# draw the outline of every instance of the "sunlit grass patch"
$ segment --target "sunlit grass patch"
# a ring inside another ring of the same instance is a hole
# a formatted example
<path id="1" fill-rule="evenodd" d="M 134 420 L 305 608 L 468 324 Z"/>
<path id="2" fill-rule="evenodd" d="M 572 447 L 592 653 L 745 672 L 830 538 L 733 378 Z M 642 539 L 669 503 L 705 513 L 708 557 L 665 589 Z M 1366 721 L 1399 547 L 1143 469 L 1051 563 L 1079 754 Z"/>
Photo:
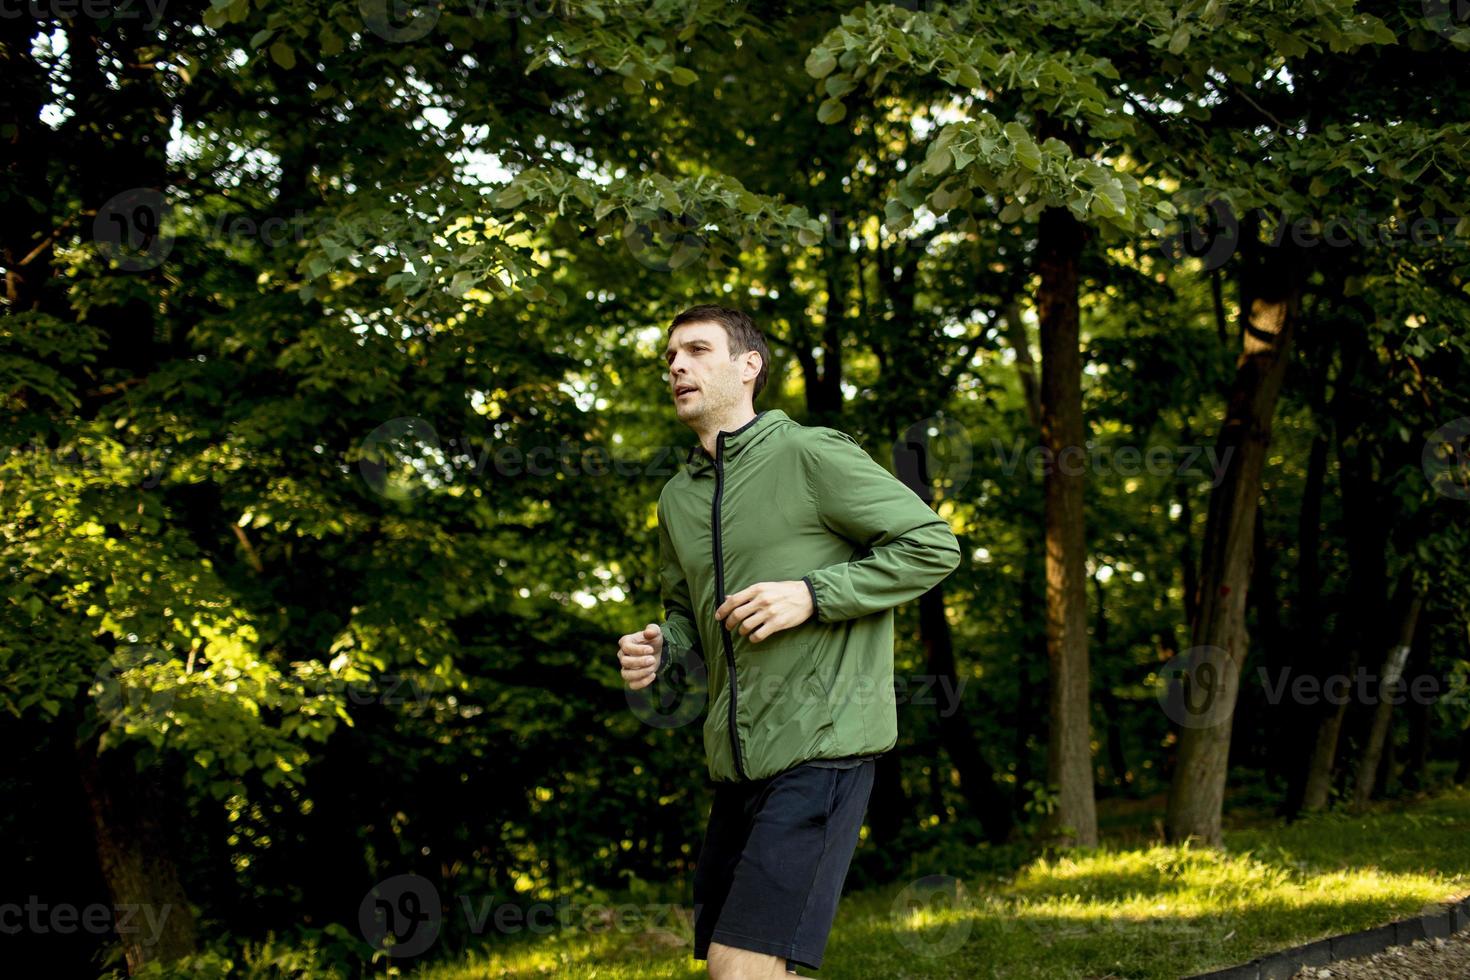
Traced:
<path id="1" fill-rule="evenodd" d="M 1093 978 L 1173 978 L 1247 960 L 1265 952 L 1420 914 L 1441 900 L 1470 892 L 1470 792 L 1458 790 L 1396 810 L 1386 804 L 1364 814 L 1322 814 L 1289 826 L 1259 826 L 1227 833 L 1225 851 L 1158 844 L 1086 850 L 1034 859 L 1008 872 L 946 880 L 941 851 L 915 880 L 849 894 L 843 901 L 819 976 L 836 978 L 899 977 L 983 977 L 1058 980 Z M 436 980 L 463 980 L 482 976 L 692 977 L 705 971 L 667 932 L 656 938 L 624 930 L 594 935 L 571 932 L 506 943 L 464 963 L 421 974 Z M 954 854 L 956 868 L 969 866 L 963 853 Z"/>

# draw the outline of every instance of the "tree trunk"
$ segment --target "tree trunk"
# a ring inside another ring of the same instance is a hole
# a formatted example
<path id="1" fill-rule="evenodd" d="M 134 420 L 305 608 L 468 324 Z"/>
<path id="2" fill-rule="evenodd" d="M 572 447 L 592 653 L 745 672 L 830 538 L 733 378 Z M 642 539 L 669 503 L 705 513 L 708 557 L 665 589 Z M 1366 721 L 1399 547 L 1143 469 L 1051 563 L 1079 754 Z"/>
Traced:
<path id="1" fill-rule="evenodd" d="M 1321 533 L 1321 510 L 1329 445 L 1326 436 L 1319 433 L 1311 448 L 1298 525 L 1297 612 L 1294 623 L 1294 653 L 1289 662 L 1296 668 L 1318 664 L 1324 660 L 1319 647 L 1322 619 L 1320 559 Z M 1294 705 L 1277 734 L 1283 745 L 1301 746 L 1314 744 L 1322 713 Z M 1290 766 L 1286 796 L 1282 808 L 1284 816 L 1293 817 L 1302 810 L 1306 779 L 1312 767 L 1313 751 L 1307 749 L 1283 761 Z"/>
<path id="2" fill-rule="evenodd" d="M 1036 374 L 1020 303 L 1014 300 L 1004 306 L 1002 313 L 1007 339 L 1015 355 L 1018 374 L 1028 418 L 1035 430 L 1040 430 L 1040 396 L 1036 379 Z"/>
<path id="3" fill-rule="evenodd" d="M 1409 738 L 1401 781 L 1403 788 L 1410 793 L 1425 790 L 1433 726 L 1433 702 L 1429 698 L 1409 698 L 1406 705 L 1409 727 Z M 1441 690 L 1448 679 L 1444 672 L 1435 670 L 1432 664 L 1432 653 L 1435 641 L 1444 622 L 1444 606 L 1427 606 L 1423 613 L 1424 619 L 1416 630 L 1418 639 L 1410 656 L 1408 672 L 1410 691 L 1417 678 L 1423 676 L 1434 677 Z"/>
<path id="4" fill-rule="evenodd" d="M 1265 249 L 1258 245 L 1257 219 L 1242 221 L 1242 280 L 1243 350 L 1237 362 L 1225 418 L 1217 444 L 1222 462 L 1228 460 L 1221 483 L 1212 491 L 1201 560 L 1199 610 L 1191 640 L 1188 686 L 1209 688 L 1203 711 L 1182 719 L 1178 755 L 1168 800 L 1167 835 L 1172 842 L 1194 839 L 1210 846 L 1220 846 L 1232 716 L 1248 647 L 1245 623 L 1246 599 L 1251 574 L 1253 531 L 1272 419 L 1287 365 L 1300 288 L 1296 254 L 1288 247 Z"/>
<path id="5" fill-rule="evenodd" d="M 951 762 L 959 773 L 961 790 L 989 840 L 997 844 L 1008 839 L 1013 824 L 1010 801 L 996 782 L 994 770 L 979 750 L 963 706 L 949 703 L 944 697 L 936 700 L 940 735 Z M 952 633 L 945 612 L 943 586 L 941 582 L 918 598 L 921 637 L 926 653 L 927 667 L 937 691 L 958 691 Z M 927 504 L 933 504 L 927 463 L 927 443 L 921 433 L 920 442 L 911 445 L 916 451 L 898 456 L 898 477 Z"/>
<path id="6" fill-rule="evenodd" d="M 1122 788 L 1127 786 L 1128 769 L 1121 728 L 1122 711 L 1118 700 L 1109 685 L 1100 685 L 1098 699 L 1106 726 L 1106 742 L 1110 781 L 1116 787 Z M 1109 649 L 1109 626 L 1106 610 L 1106 588 L 1102 579 L 1095 575 L 1093 580 L 1097 596 L 1097 606 L 1094 633 L 1098 649 L 1106 656 Z"/>
<path id="7" fill-rule="evenodd" d="M 1356 771 L 1354 801 L 1356 805 L 1363 806 L 1371 800 L 1392 716 L 1393 703 L 1400 695 L 1393 694 L 1393 689 L 1403 677 L 1424 597 L 1413 583 L 1411 567 L 1401 573 L 1395 607 L 1402 610 L 1395 639 L 1384 659 L 1377 685 L 1377 699 L 1371 728 Z"/>
<path id="8" fill-rule="evenodd" d="M 161 820 L 165 796 L 150 771 L 137 772 L 132 751 L 122 746 L 98 754 L 94 743 L 77 745 L 80 780 L 91 814 L 100 869 L 109 891 L 117 916 L 114 924 L 123 947 L 128 973 L 135 974 L 150 962 L 168 963 L 196 951 L 196 930 L 193 912 L 187 900 L 176 863 L 168 847 L 173 833 Z"/>
<path id="9" fill-rule="evenodd" d="M 868 820 L 877 850 L 884 852 L 888 851 L 911 814 L 909 802 L 903 788 L 901 758 L 897 751 L 885 753 L 877 760 L 874 785 L 868 815 Z"/>
<path id="10" fill-rule="evenodd" d="M 1048 780 L 1059 796 L 1048 830 L 1060 845 L 1094 846 L 1098 843 L 1091 749 L 1084 517 L 1085 453 L 1081 397 L 1079 263 L 1085 230 L 1065 209 L 1048 208 L 1041 215 L 1038 237 L 1039 313 L 1042 356 L 1041 435 L 1050 461 L 1045 480 L 1046 598 L 1047 645 L 1050 680 Z"/>
<path id="11" fill-rule="evenodd" d="M 1022 568 L 1016 627 L 1023 660 L 1017 667 L 1017 696 L 1012 717 L 1013 751 L 1016 761 L 1016 786 L 1023 791 L 1037 776 L 1033 766 L 1034 746 L 1043 742 L 1047 702 L 1045 665 L 1046 659 L 1046 644 L 1043 620 L 1042 569 L 1044 558 L 1042 554 L 1044 543 L 1036 527 L 1026 528 L 1027 551 L 1020 560 Z"/>
<path id="12" fill-rule="evenodd" d="M 1179 557 L 1182 579 L 1185 619 L 1188 631 L 1192 633 L 1198 610 L 1198 575 L 1194 552 L 1192 533 L 1193 526 L 1192 489 L 1191 484 L 1181 477 L 1175 480 L 1175 491 L 1180 510 L 1178 525 L 1180 529 Z M 1183 446 L 1194 445 L 1194 437 L 1187 420 L 1181 433 Z"/>
<path id="13" fill-rule="evenodd" d="M 1254 647 L 1262 653 L 1258 660 L 1271 674 L 1288 667 L 1290 662 L 1290 644 L 1283 639 L 1272 557 L 1273 553 L 1266 531 L 1266 506 L 1263 502 L 1258 505 L 1254 522 L 1252 549 L 1252 568 L 1248 596 L 1248 633 L 1254 640 Z M 1279 707 L 1267 704 L 1265 685 L 1245 686 L 1235 712 L 1236 722 L 1243 731 L 1268 733 L 1280 726 Z M 1231 741 L 1230 763 L 1260 769 L 1279 776 L 1276 744 L 1270 737 L 1251 740 Z"/>
<path id="14" fill-rule="evenodd" d="M 1361 330 L 1343 334 L 1343 367 L 1335 384 L 1333 436 L 1338 459 L 1339 487 L 1349 571 L 1346 598 L 1337 616 L 1331 641 L 1314 662 L 1319 681 L 1340 673 L 1352 680 L 1363 658 L 1363 648 L 1385 641 L 1378 626 L 1385 601 L 1387 524 L 1379 519 L 1381 500 L 1377 491 L 1371 451 L 1360 435 L 1375 404 L 1356 390 L 1375 391 L 1373 359 Z M 1320 711 L 1307 713 L 1319 719 L 1302 793 L 1301 811 L 1314 812 L 1325 808 L 1330 800 L 1338 751 L 1350 700 L 1346 698 L 1334 705 L 1324 699 Z M 1370 376 L 1361 386 L 1354 382 L 1360 371 Z"/>

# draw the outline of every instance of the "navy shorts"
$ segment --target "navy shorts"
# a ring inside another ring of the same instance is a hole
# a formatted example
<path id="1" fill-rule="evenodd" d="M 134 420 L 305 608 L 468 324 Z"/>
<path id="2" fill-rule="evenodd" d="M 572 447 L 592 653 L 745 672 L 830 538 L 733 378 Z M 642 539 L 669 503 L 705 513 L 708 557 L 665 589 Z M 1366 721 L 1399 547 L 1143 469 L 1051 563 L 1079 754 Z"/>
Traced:
<path id="1" fill-rule="evenodd" d="M 846 770 L 802 764 L 766 779 L 715 784 L 715 795 L 694 878 L 694 959 L 707 959 L 710 942 L 786 958 L 788 970 L 795 964 L 819 968 L 873 786 L 876 763 L 870 760 Z"/>

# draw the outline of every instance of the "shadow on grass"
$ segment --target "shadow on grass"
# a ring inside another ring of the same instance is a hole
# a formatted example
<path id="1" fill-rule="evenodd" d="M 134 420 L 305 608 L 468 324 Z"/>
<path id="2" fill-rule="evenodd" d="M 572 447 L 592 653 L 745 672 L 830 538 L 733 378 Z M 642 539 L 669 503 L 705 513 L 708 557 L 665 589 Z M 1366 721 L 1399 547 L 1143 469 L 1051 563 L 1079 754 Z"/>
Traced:
<path id="1" fill-rule="evenodd" d="M 1249 960 L 1267 952 L 1426 913 L 1432 904 L 1470 889 L 1470 795 L 1460 789 L 1396 813 L 1382 807 L 1365 814 L 1328 813 L 1289 826 L 1257 827 L 1226 833 L 1227 851 L 1157 845 L 1093 849 L 1027 862 L 1010 874 L 990 873 L 916 895 L 910 881 L 850 894 L 843 899 L 819 976 L 826 978 L 910 977 L 986 977 L 1045 980 L 1176 977 Z M 692 960 L 692 930 L 668 927 L 649 933 L 623 929 L 595 934 L 567 931 L 548 936 L 499 938 L 462 962 L 415 974 L 433 980 L 459 980 L 487 976 L 698 977 L 705 966 Z M 923 860 L 965 868 L 970 856 L 930 851 Z M 947 875 L 944 867 L 915 876 Z"/>

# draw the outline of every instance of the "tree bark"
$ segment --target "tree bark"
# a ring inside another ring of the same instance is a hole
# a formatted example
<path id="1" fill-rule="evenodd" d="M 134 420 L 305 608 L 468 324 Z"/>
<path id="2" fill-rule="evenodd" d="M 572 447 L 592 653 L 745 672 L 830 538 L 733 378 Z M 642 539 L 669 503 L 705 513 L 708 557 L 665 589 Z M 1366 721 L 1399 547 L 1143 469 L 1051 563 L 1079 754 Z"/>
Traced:
<path id="1" fill-rule="evenodd" d="M 1433 727 L 1433 700 L 1426 698 L 1410 698 L 1406 706 L 1409 726 L 1409 738 L 1401 781 L 1403 788 L 1409 792 L 1419 792 L 1425 788 Z M 1424 618 L 1416 630 L 1417 641 L 1409 658 L 1408 676 L 1411 687 L 1419 677 L 1434 677 L 1441 690 L 1448 679 L 1442 671 L 1434 670 L 1432 664 L 1432 648 L 1444 622 L 1444 605 L 1427 605 L 1422 614 Z"/>
<path id="2" fill-rule="evenodd" d="M 1352 683 L 1365 647 L 1375 645 L 1382 636 L 1378 625 L 1387 589 L 1386 568 L 1387 525 L 1379 519 L 1381 501 L 1376 490 L 1371 447 L 1360 437 L 1366 420 L 1375 407 L 1365 396 L 1355 394 L 1359 386 L 1353 382 L 1360 371 L 1371 376 L 1374 362 L 1364 334 L 1359 330 L 1343 336 L 1344 365 L 1335 386 L 1333 435 L 1338 461 L 1339 485 L 1349 571 L 1346 598 L 1338 613 L 1332 639 L 1314 663 L 1319 680 L 1341 673 Z M 1324 700 L 1321 711 L 1307 713 L 1319 719 L 1302 793 L 1301 811 L 1314 812 L 1326 807 L 1331 796 L 1339 746 L 1350 699 L 1345 698 L 1335 705 Z M 1372 384 L 1364 384 L 1363 391 L 1377 390 Z"/>
<path id="3" fill-rule="evenodd" d="M 114 925 L 122 945 L 129 974 L 136 974 L 149 962 L 169 963 L 196 951 L 196 925 L 169 843 L 172 833 L 162 820 L 164 793 L 156 784 L 150 771 L 137 772 L 130 749 L 121 746 L 98 754 L 94 743 L 77 745 L 80 780 L 92 820 L 99 865 L 117 913 Z"/>
<path id="4" fill-rule="evenodd" d="M 1294 652 L 1289 662 L 1295 668 L 1317 664 L 1324 660 L 1319 644 L 1322 620 L 1320 557 L 1321 537 L 1321 510 L 1329 445 L 1325 435 L 1320 433 L 1314 439 L 1310 454 L 1298 523 L 1297 614 L 1294 619 Z M 1288 782 L 1281 813 L 1289 818 L 1301 812 L 1306 779 L 1312 765 L 1313 753 L 1310 749 L 1286 758 Z M 1319 713 L 1299 706 L 1286 717 L 1277 733 L 1287 746 L 1315 745 Z"/>
<path id="5" fill-rule="evenodd" d="M 1225 418 L 1217 444 L 1222 461 L 1228 460 L 1221 483 L 1212 491 L 1202 552 L 1198 618 L 1192 631 L 1190 686 L 1208 685 L 1204 711 L 1188 718 L 1181 728 L 1177 760 L 1169 795 L 1166 830 L 1170 841 L 1196 840 L 1209 846 L 1220 846 L 1232 719 L 1248 645 L 1245 622 L 1246 598 L 1251 575 L 1253 531 L 1272 419 L 1286 369 L 1300 292 L 1298 257 L 1290 246 L 1267 250 L 1258 244 L 1257 218 L 1242 221 L 1242 281 L 1243 350 L 1237 362 Z"/>
<path id="6" fill-rule="evenodd" d="M 1091 750 L 1084 515 L 1085 467 L 1073 458 L 1085 456 L 1081 393 L 1079 265 L 1085 229 L 1067 210 L 1052 207 L 1042 212 L 1038 231 L 1039 315 L 1042 355 L 1041 434 L 1050 462 L 1045 479 L 1046 600 L 1047 645 L 1050 680 L 1048 780 L 1059 796 L 1048 831 L 1060 845 L 1096 846 L 1098 840 Z"/>
<path id="7" fill-rule="evenodd" d="M 1191 633 L 1198 614 L 1198 573 L 1195 559 L 1192 532 L 1193 527 L 1192 488 L 1188 482 L 1181 477 L 1175 480 L 1175 491 L 1180 510 L 1178 525 L 1180 529 L 1179 556 L 1182 579 L 1185 621 Z M 1194 436 L 1186 419 L 1181 435 L 1184 446 L 1194 445 Z"/>
<path id="8" fill-rule="evenodd" d="M 1377 685 L 1377 699 L 1371 728 L 1360 758 L 1355 777 L 1354 801 L 1359 807 L 1367 804 L 1372 796 L 1393 712 L 1394 688 L 1403 677 L 1424 597 L 1413 583 L 1411 568 L 1405 568 L 1401 575 L 1394 608 L 1401 609 L 1396 636 L 1384 659 Z"/>
<path id="9" fill-rule="evenodd" d="M 1122 736 L 1121 719 L 1123 714 L 1118 700 L 1108 685 L 1100 685 L 1098 699 L 1106 726 L 1106 743 L 1110 780 L 1115 787 L 1126 787 L 1128 780 L 1128 766 Z M 1094 575 L 1093 580 L 1097 596 L 1097 604 L 1094 633 L 1098 648 L 1106 656 L 1109 649 L 1109 624 L 1106 612 L 1106 586 L 1101 578 Z"/>

